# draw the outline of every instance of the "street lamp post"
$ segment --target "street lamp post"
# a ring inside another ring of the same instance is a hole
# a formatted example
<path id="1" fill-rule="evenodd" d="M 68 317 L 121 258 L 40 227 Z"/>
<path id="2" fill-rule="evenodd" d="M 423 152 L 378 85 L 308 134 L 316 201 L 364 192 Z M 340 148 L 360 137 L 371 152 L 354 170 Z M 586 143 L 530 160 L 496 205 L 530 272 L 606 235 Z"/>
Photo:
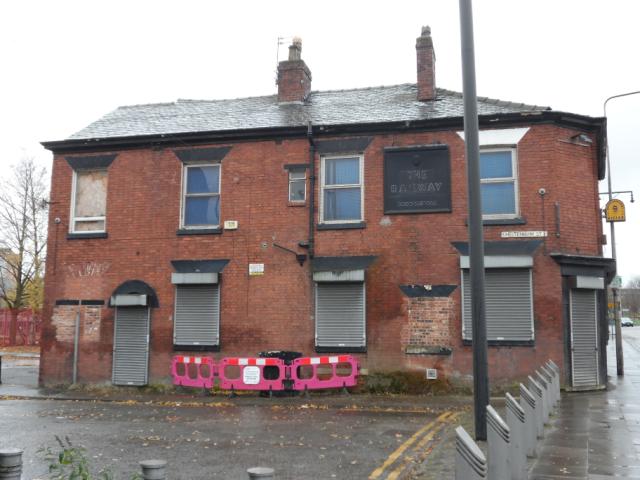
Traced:
<path id="1" fill-rule="evenodd" d="M 474 419 L 476 440 L 487 440 L 486 409 L 489 403 L 488 352 L 486 324 L 484 260 L 484 250 L 479 165 L 479 121 L 478 123 L 472 8 L 472 0 L 459 0 L 460 13 L 463 86 L 465 148 L 467 164 L 469 219 L 469 246 L 471 298 L 472 336 L 474 388 Z"/>
<path id="2" fill-rule="evenodd" d="M 615 285 L 612 289 L 613 295 L 616 351 L 616 356 L 617 376 L 624 376 L 624 365 L 621 332 L 621 321 L 620 306 L 619 289 Z M 611 169 L 608 141 L 608 134 L 605 138 L 605 151 L 608 176 L 608 196 L 610 202 L 613 199 Z M 614 260 L 617 258 L 616 253 L 615 226 L 615 222 L 610 222 L 611 252 L 611 256 Z M 607 118 L 606 108 L 609 101 L 617 98 L 640 94 L 640 91 L 634 91 L 608 97 L 603 104 L 604 117 Z"/>

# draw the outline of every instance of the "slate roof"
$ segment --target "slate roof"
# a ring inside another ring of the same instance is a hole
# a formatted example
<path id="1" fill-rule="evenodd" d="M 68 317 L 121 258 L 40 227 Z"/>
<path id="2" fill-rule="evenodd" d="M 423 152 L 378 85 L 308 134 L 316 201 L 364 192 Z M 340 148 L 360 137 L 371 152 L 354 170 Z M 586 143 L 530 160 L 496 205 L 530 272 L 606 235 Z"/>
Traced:
<path id="1" fill-rule="evenodd" d="M 401 84 L 401 85 L 330 91 L 313 91 L 305 103 L 278 103 L 276 95 L 225 100 L 179 100 L 175 102 L 120 107 L 78 132 L 70 136 L 69 140 L 144 136 L 153 135 L 306 126 L 310 120 L 315 125 L 342 125 L 395 122 L 463 117 L 463 101 L 461 93 L 437 88 L 436 101 L 418 102 L 416 84 Z M 551 108 L 503 101 L 486 98 L 478 98 L 478 115 L 518 113 L 538 113 Z"/>

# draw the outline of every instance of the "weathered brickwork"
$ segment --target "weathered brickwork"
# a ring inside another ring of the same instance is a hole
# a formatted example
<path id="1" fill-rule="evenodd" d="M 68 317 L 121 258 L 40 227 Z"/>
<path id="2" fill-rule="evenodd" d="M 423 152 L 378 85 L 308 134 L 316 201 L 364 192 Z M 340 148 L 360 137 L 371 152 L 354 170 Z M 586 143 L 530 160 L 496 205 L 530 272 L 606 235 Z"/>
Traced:
<path id="1" fill-rule="evenodd" d="M 403 331 L 403 338 L 402 343 L 406 352 L 408 347 L 417 347 L 416 352 L 421 347 L 450 347 L 452 343 L 450 327 L 455 317 L 455 305 L 452 299 L 448 297 L 438 297 L 434 298 L 407 298 L 407 324 Z"/>
<path id="2" fill-rule="evenodd" d="M 172 259 L 230 259 L 221 276 L 220 352 L 215 356 L 254 355 L 263 350 L 286 349 L 314 355 L 313 284 L 308 260 L 301 267 L 293 255 L 273 246 L 274 242 L 303 254 L 307 252 L 298 245 L 308 239 L 309 207 L 288 206 L 288 176 L 284 164 L 308 162 L 309 143 L 305 137 L 236 143 L 221 163 L 221 220 L 237 220 L 240 228 L 215 235 L 176 235 L 180 216 L 182 165 L 171 148 L 121 150 L 108 169 L 107 238 L 68 240 L 72 170 L 63 155 L 56 155 L 53 163 L 41 380 L 52 384 L 69 379 L 74 316 L 77 307 L 53 306 L 58 299 L 108 299 L 122 282 L 138 279 L 154 288 L 160 304 L 151 313 L 150 381 L 167 379 L 173 348 L 174 287 L 171 283 Z M 377 259 L 366 272 L 367 353 L 358 354 L 362 365 L 370 370 L 420 369 L 437 365 L 448 374 L 466 379 L 471 372 L 471 348 L 462 343 L 460 287 L 447 298 L 408 300 L 398 286 L 406 284 L 460 284 L 460 255 L 450 242 L 467 240 L 467 206 L 464 143 L 455 130 L 437 132 L 376 134 L 364 154 L 364 229 L 315 231 L 315 256 L 376 255 Z M 597 190 L 596 141 L 591 147 L 566 143 L 567 139 L 580 132 L 551 124 L 533 125 L 518 145 L 518 185 L 520 212 L 527 224 L 485 226 L 485 240 L 500 240 L 502 231 L 539 230 L 550 232 L 534 256 L 533 279 L 536 343 L 532 346 L 491 347 L 489 357 L 492 378 L 497 381 L 521 377 L 548 357 L 563 365 L 564 339 L 560 267 L 548 254 L 554 252 L 600 256 L 601 223 Z M 388 146 L 428 145 L 434 143 L 448 144 L 451 153 L 452 207 L 451 213 L 387 215 L 383 213 L 383 151 Z M 101 382 L 110 380 L 113 342 L 113 309 L 106 306 L 84 310 L 80 373 L 82 381 Z M 407 355 L 406 346 L 415 343 L 430 346 L 446 345 L 454 351 L 451 355 Z M 264 276 L 248 276 L 248 263 L 264 263 Z M 314 219 L 318 219 L 318 191 L 316 187 Z M 315 175 L 319 177 L 320 158 L 317 154 Z M 544 198 L 537 194 L 540 188 L 547 189 Z"/>

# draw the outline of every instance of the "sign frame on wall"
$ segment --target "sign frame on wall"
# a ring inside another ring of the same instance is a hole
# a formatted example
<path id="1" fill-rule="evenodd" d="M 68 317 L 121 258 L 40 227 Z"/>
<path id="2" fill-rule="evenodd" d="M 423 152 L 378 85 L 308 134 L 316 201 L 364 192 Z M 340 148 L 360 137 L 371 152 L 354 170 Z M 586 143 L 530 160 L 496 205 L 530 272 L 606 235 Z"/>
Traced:
<path id="1" fill-rule="evenodd" d="M 452 211 L 451 195 L 451 167 L 449 146 L 445 144 L 433 144 L 398 147 L 389 147 L 384 149 L 383 195 L 384 199 L 384 214 L 443 213 L 448 213 Z"/>

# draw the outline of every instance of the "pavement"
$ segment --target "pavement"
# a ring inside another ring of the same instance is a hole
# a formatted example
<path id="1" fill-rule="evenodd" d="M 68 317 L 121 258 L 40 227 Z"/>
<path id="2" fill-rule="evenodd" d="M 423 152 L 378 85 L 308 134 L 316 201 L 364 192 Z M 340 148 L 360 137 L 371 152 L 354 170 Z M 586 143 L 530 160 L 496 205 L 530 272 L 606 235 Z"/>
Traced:
<path id="1" fill-rule="evenodd" d="M 616 360 L 613 339 L 608 350 L 609 383 L 607 391 L 564 394 L 556 415 L 552 418 L 541 445 L 540 457 L 534 462 L 530 471 L 530 480 L 581 479 L 601 480 L 619 478 L 640 480 L 640 327 L 623 328 L 624 377 L 616 376 Z"/>
<path id="2" fill-rule="evenodd" d="M 52 445 L 53 435 L 67 436 L 87 448 L 96 467 L 109 465 L 120 475 L 134 471 L 139 460 L 154 457 L 167 458 L 169 478 L 191 480 L 210 478 L 246 479 L 246 468 L 259 465 L 275 467 L 278 479 L 446 480 L 454 478 L 455 439 L 454 428 L 460 424 L 473 434 L 471 398 L 352 395 L 313 395 L 309 398 L 262 398 L 255 395 L 245 395 L 230 399 L 222 395 L 204 396 L 200 393 L 156 394 L 128 389 L 47 391 L 37 388 L 37 363 L 25 358 L 4 362 L 0 390 L 0 433 L 0 447 L 17 446 L 25 449 L 25 480 L 45 478 L 46 464 L 34 454 L 40 447 Z M 529 480 L 587 479 L 596 480 L 623 478 L 640 480 L 640 327 L 623 329 L 625 376 L 617 378 L 613 340 L 608 351 L 609 382 L 607 391 L 564 393 L 558 408 L 545 429 L 545 436 L 538 444 L 539 456 L 529 462 Z M 499 398 L 491 401 L 499 412 L 504 410 Z M 486 445 L 479 441 L 479 446 L 486 451 Z"/>

